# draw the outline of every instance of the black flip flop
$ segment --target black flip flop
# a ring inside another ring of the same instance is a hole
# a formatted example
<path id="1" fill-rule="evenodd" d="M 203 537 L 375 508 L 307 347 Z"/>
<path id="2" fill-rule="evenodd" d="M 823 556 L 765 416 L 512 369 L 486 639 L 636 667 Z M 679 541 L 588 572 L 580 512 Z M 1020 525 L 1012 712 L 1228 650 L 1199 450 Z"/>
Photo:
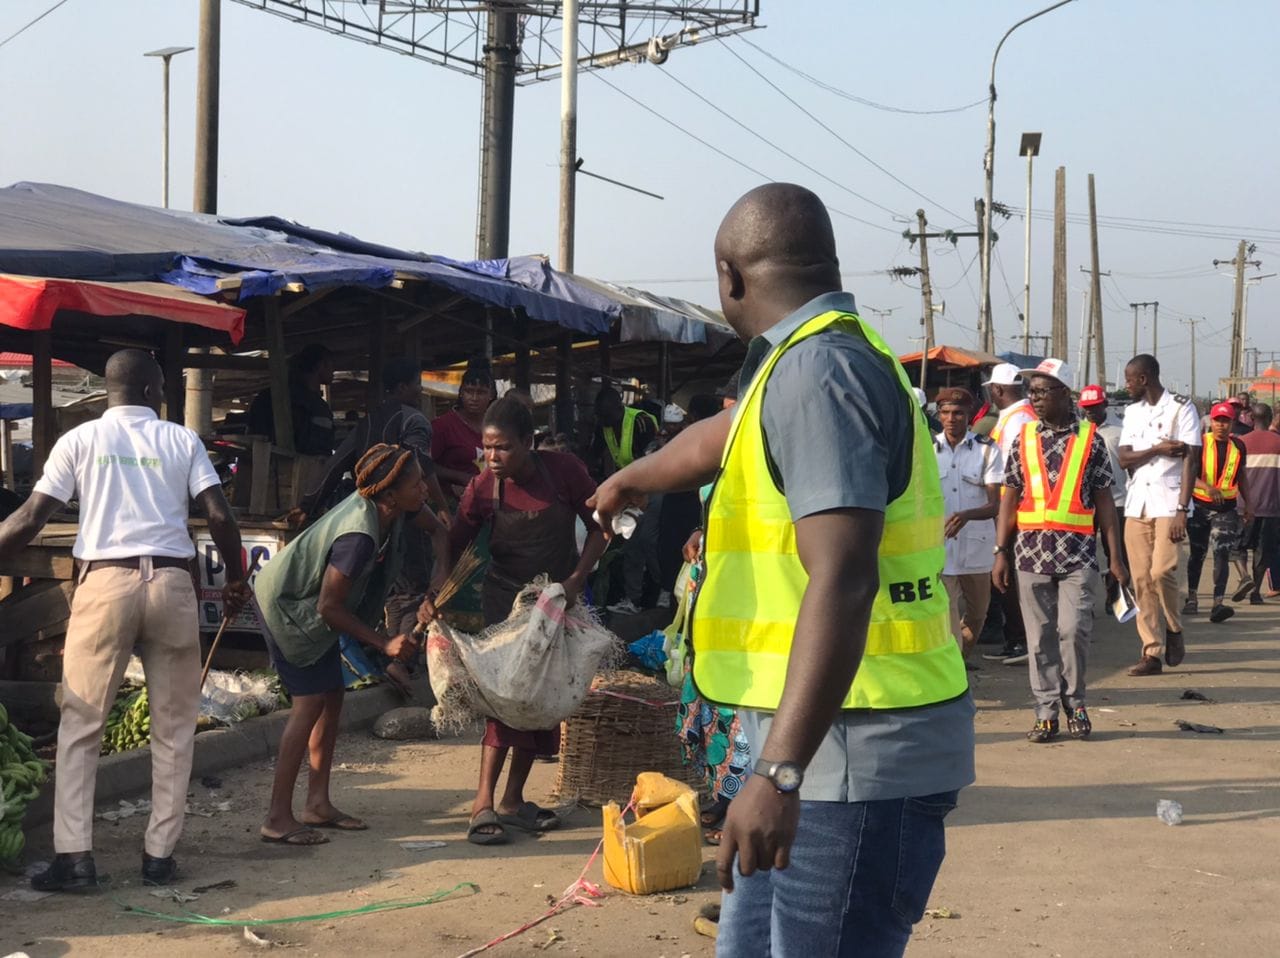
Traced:
<path id="1" fill-rule="evenodd" d="M 480 810 L 470 821 L 467 836 L 467 841 L 478 846 L 488 846 L 504 844 L 509 840 L 505 828 L 492 808 Z M 485 826 L 497 827 L 497 832 L 482 832 L 478 830 Z"/>
<path id="2" fill-rule="evenodd" d="M 531 802 L 526 802 L 520 805 L 515 814 L 498 814 L 497 818 L 500 823 L 533 834 L 543 833 L 560 827 L 561 821 L 555 813 L 547 809 L 543 809 Z"/>
<path id="3" fill-rule="evenodd" d="M 285 845 L 296 847 L 311 847 L 329 843 L 329 839 L 322 835 L 320 841 L 293 841 L 295 837 L 306 833 L 319 834 L 314 827 L 305 825 L 277 837 L 260 834 L 260 838 L 263 843 Z"/>
<path id="4" fill-rule="evenodd" d="M 303 822 L 306 827 L 314 829 L 332 829 L 342 831 L 363 831 L 368 830 L 369 826 L 358 818 L 348 815 L 342 816 L 322 822 Z M 357 825 L 347 825 L 348 822 L 355 822 Z"/>

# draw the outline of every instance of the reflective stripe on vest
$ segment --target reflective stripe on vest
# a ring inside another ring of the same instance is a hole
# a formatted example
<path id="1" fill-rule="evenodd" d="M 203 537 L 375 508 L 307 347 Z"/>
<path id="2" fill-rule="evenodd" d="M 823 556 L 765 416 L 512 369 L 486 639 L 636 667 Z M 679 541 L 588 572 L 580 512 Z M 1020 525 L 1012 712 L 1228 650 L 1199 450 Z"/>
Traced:
<path id="1" fill-rule="evenodd" d="M 634 449 L 634 436 L 636 420 L 642 416 L 653 422 L 656 428 L 656 419 L 650 414 L 642 410 L 631 407 L 625 407 L 620 442 L 615 436 L 613 427 L 604 427 L 602 431 L 607 449 L 617 469 L 621 469 L 635 460 Z"/>
<path id="2" fill-rule="evenodd" d="M 1008 417 L 1001 415 L 998 419 L 996 424 L 990 432 L 989 437 L 994 443 L 999 444 L 1004 431 L 1004 426 L 1012 416 L 1012 411 Z M 1024 408 L 1026 412 L 1030 417 L 1033 422 L 1038 421 L 1038 417 L 1028 403 Z M 1016 404 L 1009 409 L 1012 410 L 1018 408 L 1019 404 Z"/>
<path id="3" fill-rule="evenodd" d="M 779 358 L 797 342 L 833 328 L 865 339 L 891 364 L 913 413 L 914 439 L 911 476 L 906 491 L 887 506 L 878 554 L 879 589 L 873 604 L 863 657 L 855 678 L 841 705 L 845 709 L 902 709 L 948 701 L 962 695 L 969 687 L 959 649 L 950 632 L 948 596 L 942 583 L 944 506 L 937 464 L 927 423 L 916 405 L 905 374 L 890 348 L 852 313 L 828 312 L 809 320 L 767 355 L 736 407 L 719 474 L 707 501 L 704 546 L 705 571 L 692 614 L 693 679 L 701 695 L 709 701 L 748 708 L 776 709 L 782 696 L 797 616 L 809 579 L 797 555 L 795 529 L 785 496 L 775 482 L 766 450 L 761 418 L 765 386 Z"/>
<path id="4" fill-rule="evenodd" d="M 1017 511 L 1018 531 L 1047 530 L 1093 534 L 1095 511 L 1082 505 L 1082 492 L 1085 469 L 1096 430 L 1096 424 L 1086 420 L 1080 423 L 1078 431 L 1069 441 L 1065 451 L 1057 483 L 1050 489 L 1040 436 L 1038 422 L 1028 422 L 1023 427 L 1020 450 L 1023 482 L 1023 496 Z"/>
<path id="5" fill-rule="evenodd" d="M 1211 487 L 1218 488 L 1224 500 L 1235 500 L 1238 496 L 1237 476 L 1240 464 L 1240 452 L 1235 443 L 1228 439 L 1226 443 L 1227 447 L 1227 456 L 1220 475 L 1215 481 L 1213 477 L 1218 473 L 1216 443 L 1211 434 L 1206 434 L 1203 439 L 1201 476 L 1196 480 L 1193 491 L 1194 498 L 1202 502 L 1211 503 L 1213 499 L 1208 490 Z"/>

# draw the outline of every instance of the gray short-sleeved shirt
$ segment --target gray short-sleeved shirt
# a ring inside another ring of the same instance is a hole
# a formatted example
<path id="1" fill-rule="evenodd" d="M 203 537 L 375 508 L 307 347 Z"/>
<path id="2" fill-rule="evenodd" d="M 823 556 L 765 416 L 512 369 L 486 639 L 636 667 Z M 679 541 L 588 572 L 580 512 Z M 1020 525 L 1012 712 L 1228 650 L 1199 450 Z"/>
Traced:
<path id="1" fill-rule="evenodd" d="M 792 347 L 773 368 L 763 402 L 762 419 L 769 456 L 794 520 L 838 508 L 861 508 L 882 511 L 907 488 L 911 468 L 913 420 L 918 413 L 900 387 L 893 367 L 863 338 L 840 332 L 825 332 Z M 810 801 L 869 801 L 928 795 L 962 788 L 974 781 L 974 704 L 967 693 L 956 700 L 934 706 L 905 710 L 843 713 L 833 725 L 807 769 L 800 797 Z M 769 350 L 811 317 L 832 310 L 856 313 L 853 295 L 833 292 L 815 299 L 750 343 L 741 379 L 744 390 Z M 762 753 L 772 714 L 744 709 L 738 715 L 754 756 Z"/>

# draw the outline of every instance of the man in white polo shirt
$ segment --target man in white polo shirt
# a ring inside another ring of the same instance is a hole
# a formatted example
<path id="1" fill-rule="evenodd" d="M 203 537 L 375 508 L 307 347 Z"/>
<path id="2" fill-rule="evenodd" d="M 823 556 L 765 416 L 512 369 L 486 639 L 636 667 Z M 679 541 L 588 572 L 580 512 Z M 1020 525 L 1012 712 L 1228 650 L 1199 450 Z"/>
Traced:
<path id="1" fill-rule="evenodd" d="M 1125 500 L 1125 544 L 1138 610 L 1137 625 L 1142 644 L 1142 657 L 1127 673 L 1133 676 L 1159 675 L 1164 664 L 1178 666 L 1186 654 L 1182 627 L 1179 567 L 1191 500 L 1200 461 L 1201 436 L 1198 413 L 1191 401 L 1166 390 L 1161 383 L 1159 363 L 1153 355 L 1139 354 L 1125 367 L 1125 383 L 1134 402 L 1125 411 L 1119 447 L 1120 465 L 1131 472 Z"/>
<path id="2" fill-rule="evenodd" d="M 169 885 L 178 872 L 172 855 L 182 830 L 199 701 L 201 668 L 196 598 L 189 566 L 196 553 L 187 529 L 189 499 L 194 499 L 208 518 L 210 532 L 227 566 L 226 607 L 236 612 L 250 596 L 244 577 L 240 534 L 204 447 L 195 432 L 157 418 L 165 383 L 162 371 L 150 355 L 137 349 L 113 353 L 105 369 L 109 407 L 100 419 L 79 426 L 59 439 L 29 500 L 0 526 L 0 559 L 25 547 L 57 510 L 78 499 L 80 523 L 73 551 L 80 568 L 65 643 L 56 779 L 53 865 L 31 879 L 36 890 L 91 890 L 98 884 L 92 849 L 94 791 L 102 730 L 136 642 L 146 673 L 151 722 L 152 814 L 145 836 L 142 871 L 143 884 Z"/>

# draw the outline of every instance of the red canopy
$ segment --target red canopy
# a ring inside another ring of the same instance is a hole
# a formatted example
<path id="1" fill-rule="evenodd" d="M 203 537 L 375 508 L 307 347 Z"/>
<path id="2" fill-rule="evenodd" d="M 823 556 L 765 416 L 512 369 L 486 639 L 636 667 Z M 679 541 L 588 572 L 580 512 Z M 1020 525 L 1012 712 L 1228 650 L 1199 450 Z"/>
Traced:
<path id="1" fill-rule="evenodd" d="M 243 337 L 245 311 L 240 308 L 218 303 L 170 285 L 152 282 L 116 283 L 0 274 L 0 324 L 31 331 L 51 329 L 55 314 L 61 309 L 105 317 L 139 315 L 226 332 L 234 345 Z"/>

